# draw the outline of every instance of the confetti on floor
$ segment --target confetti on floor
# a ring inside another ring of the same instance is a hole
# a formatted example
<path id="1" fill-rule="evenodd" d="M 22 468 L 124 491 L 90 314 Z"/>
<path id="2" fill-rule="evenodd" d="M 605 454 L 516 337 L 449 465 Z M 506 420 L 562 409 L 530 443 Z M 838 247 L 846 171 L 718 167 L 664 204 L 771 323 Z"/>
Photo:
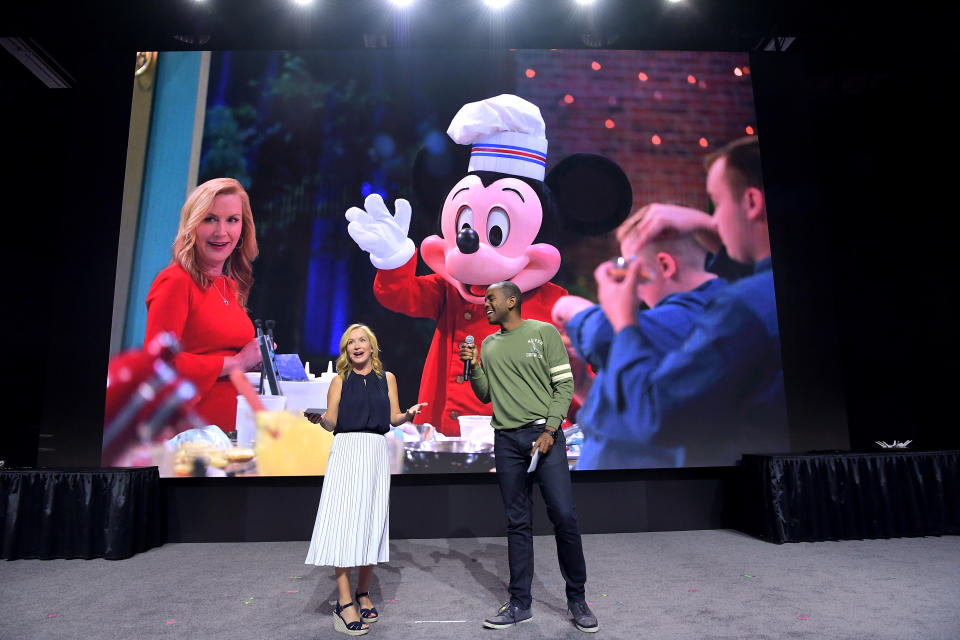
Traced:
<path id="1" fill-rule="evenodd" d="M 593 604 L 592 600 L 591 602 L 588 602 L 587 604 L 592 606 Z"/>
<path id="2" fill-rule="evenodd" d="M 302 579 L 302 576 L 292 576 L 289 578 L 297 580 Z"/>
<path id="3" fill-rule="evenodd" d="M 296 593 L 299 591 L 295 590 L 289 590 L 285 593 L 287 594 L 291 594 Z"/>
<path id="4" fill-rule="evenodd" d="M 166 624 L 175 624 L 176 622 L 176 620 L 170 620 L 166 621 Z"/>
<path id="5" fill-rule="evenodd" d="M 389 601 L 390 603 L 394 603 L 397 601 L 394 599 Z"/>
<path id="6" fill-rule="evenodd" d="M 52 613 L 48 614 L 48 619 L 56 617 L 58 615 L 55 613 Z"/>
<path id="7" fill-rule="evenodd" d="M 416 620 L 413 624 L 430 623 L 466 623 L 466 620 Z"/>
<path id="8" fill-rule="evenodd" d="M 743 577 L 750 578 L 754 577 L 753 575 L 749 574 L 742 574 Z"/>
<path id="9" fill-rule="evenodd" d="M 689 589 L 689 592 L 692 593 L 696 592 L 699 590 L 697 589 Z"/>
<path id="10" fill-rule="evenodd" d="M 603 596 L 601 597 L 607 597 L 607 594 L 605 593 L 600 594 Z"/>
<path id="11" fill-rule="evenodd" d="M 798 619 L 801 620 L 808 620 L 809 618 L 809 616 L 799 616 Z"/>

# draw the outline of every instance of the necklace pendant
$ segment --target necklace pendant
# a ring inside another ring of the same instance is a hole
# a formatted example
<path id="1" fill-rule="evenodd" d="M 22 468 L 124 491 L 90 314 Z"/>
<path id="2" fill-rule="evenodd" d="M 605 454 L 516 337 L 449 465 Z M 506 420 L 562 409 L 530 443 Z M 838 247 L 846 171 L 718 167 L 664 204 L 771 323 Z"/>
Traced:
<path id="1" fill-rule="evenodd" d="M 229 301 L 227 300 L 223 300 L 223 302 L 225 306 L 229 305 Z"/>

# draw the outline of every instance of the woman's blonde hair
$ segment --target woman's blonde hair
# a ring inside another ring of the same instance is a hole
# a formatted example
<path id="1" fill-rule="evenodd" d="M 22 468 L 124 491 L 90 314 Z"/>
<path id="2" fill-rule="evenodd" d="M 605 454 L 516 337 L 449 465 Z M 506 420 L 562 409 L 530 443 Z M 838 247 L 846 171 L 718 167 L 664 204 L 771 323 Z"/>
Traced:
<path id="1" fill-rule="evenodd" d="M 337 372 L 341 377 L 345 381 L 351 372 L 351 368 L 348 355 L 346 350 L 348 341 L 351 333 L 358 329 L 362 330 L 365 334 L 371 346 L 371 359 L 374 371 L 379 378 L 382 374 L 382 366 L 379 356 L 379 348 L 377 339 L 375 335 L 369 327 L 362 324 L 356 323 L 349 326 L 342 335 L 340 342 L 340 355 L 336 362 Z"/>
<path id="2" fill-rule="evenodd" d="M 242 225 L 241 236 L 236 247 L 225 263 L 225 274 L 237 284 L 237 301 L 241 306 L 245 306 L 253 282 L 251 262 L 258 256 L 255 228 L 248 195 L 240 183 L 232 178 L 215 178 L 200 185 L 190 194 L 182 208 L 176 239 L 173 245 L 173 260 L 187 272 L 202 289 L 210 287 L 213 280 L 200 269 L 196 252 L 197 228 L 212 207 L 216 195 L 235 194 L 239 195 L 242 203 Z"/>

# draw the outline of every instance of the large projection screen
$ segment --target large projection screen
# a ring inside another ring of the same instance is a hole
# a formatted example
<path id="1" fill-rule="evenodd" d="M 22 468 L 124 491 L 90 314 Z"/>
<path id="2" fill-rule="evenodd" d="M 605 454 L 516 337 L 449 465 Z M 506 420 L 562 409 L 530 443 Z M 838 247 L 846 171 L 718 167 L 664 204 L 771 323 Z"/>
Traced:
<path id="1" fill-rule="evenodd" d="M 349 235 L 343 213 L 379 193 L 392 211 L 395 198 L 405 198 L 414 205 L 408 235 L 418 249 L 425 238 L 439 235 L 438 214 L 421 194 L 468 171 L 454 148 L 445 131 L 462 105 L 501 94 L 514 94 L 538 106 L 546 126 L 548 174 L 561 160 L 580 153 L 601 154 L 621 167 L 632 188 L 632 212 L 652 203 L 673 203 L 712 213 L 714 207 L 706 188 L 705 158 L 734 139 L 758 135 L 748 57 L 745 53 L 717 52 L 576 50 L 371 50 L 161 52 L 136 81 L 111 356 L 143 347 L 147 319 L 146 296 L 157 274 L 169 264 L 182 204 L 195 186 L 218 176 L 236 178 L 249 194 L 259 248 L 247 310 L 251 319 L 274 320 L 278 354 L 297 354 L 317 378 L 289 384 L 288 408 L 324 407 L 328 365 L 338 357 L 341 334 L 350 323 L 366 323 L 378 336 L 384 367 L 396 375 L 401 407 L 434 399 L 424 373 L 432 343 L 454 310 L 401 313 L 388 309 L 374 293 L 375 266 Z M 623 455 L 589 455 L 591 433 L 602 438 L 604 424 L 579 425 L 578 418 L 599 368 L 584 362 L 565 335 L 575 379 L 574 400 L 565 426 L 571 469 L 732 465 L 738 452 L 790 450 L 784 407 L 771 413 L 763 431 L 739 429 L 743 415 L 717 415 L 685 425 L 678 432 L 637 435 L 637 441 L 606 447 Z M 483 428 L 458 434 L 457 426 L 483 424 L 482 411 L 458 412 L 453 392 L 433 409 L 437 430 L 427 432 L 435 446 L 423 446 L 424 426 L 410 424 L 388 432 L 392 473 L 493 471 L 492 437 Z M 595 268 L 622 251 L 612 231 L 590 234 L 591 212 L 583 211 L 577 221 L 544 219 L 542 235 L 559 250 L 563 262 L 550 282 L 576 296 L 596 301 Z M 258 466 L 259 458 L 206 467 L 207 475 L 303 474 L 306 447 L 329 447 L 329 436 L 305 434 L 265 453 L 271 464 Z M 153 434 L 153 445 L 138 441 L 131 428 L 129 449 L 109 464 L 159 464 L 164 475 L 190 474 L 171 439 L 175 429 Z M 761 365 L 783 388 L 779 347 Z M 720 274 L 731 280 L 752 274 L 751 266 L 727 262 Z M 412 178 L 418 152 L 427 154 L 431 169 Z M 747 397 L 761 392 L 748 385 L 724 392 Z M 433 273 L 418 250 L 417 275 Z M 470 387 L 451 375 L 446 388 Z M 426 184 L 435 169 L 438 185 Z"/>

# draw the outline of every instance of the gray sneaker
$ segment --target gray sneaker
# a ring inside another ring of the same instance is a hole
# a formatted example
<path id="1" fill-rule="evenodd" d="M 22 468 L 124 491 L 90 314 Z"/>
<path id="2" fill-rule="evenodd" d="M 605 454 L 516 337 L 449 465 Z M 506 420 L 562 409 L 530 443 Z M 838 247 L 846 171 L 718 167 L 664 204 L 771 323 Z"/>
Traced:
<path id="1" fill-rule="evenodd" d="M 508 601 L 499 608 L 496 615 L 484 620 L 483 627 L 494 629 L 501 629 L 532 620 L 532 614 L 530 609 L 522 609 L 517 605 Z"/>
<path id="2" fill-rule="evenodd" d="M 599 624 L 597 618 L 588 606 L 586 602 L 572 602 L 568 603 L 568 608 L 574 619 L 575 626 L 581 631 L 591 633 L 599 631 Z"/>

